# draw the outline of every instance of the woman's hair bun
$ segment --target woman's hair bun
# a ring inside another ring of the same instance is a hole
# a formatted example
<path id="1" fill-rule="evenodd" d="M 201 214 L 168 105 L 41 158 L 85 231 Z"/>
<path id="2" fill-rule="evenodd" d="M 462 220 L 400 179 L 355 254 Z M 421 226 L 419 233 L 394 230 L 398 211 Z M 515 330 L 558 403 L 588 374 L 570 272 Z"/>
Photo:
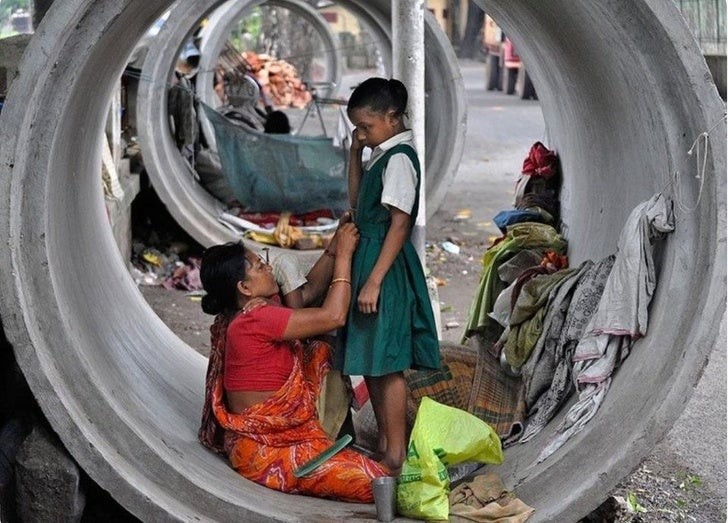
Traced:
<path id="1" fill-rule="evenodd" d="M 207 294 L 202 297 L 201 303 L 201 307 L 204 313 L 212 315 L 216 315 L 223 312 L 223 307 L 219 302 L 212 294 Z"/>

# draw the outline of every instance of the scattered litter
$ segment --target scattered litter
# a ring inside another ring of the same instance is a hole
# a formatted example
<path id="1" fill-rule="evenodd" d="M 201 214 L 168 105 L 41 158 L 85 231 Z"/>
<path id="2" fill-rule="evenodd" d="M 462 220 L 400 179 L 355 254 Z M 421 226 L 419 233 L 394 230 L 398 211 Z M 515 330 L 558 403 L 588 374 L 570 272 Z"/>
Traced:
<path id="1" fill-rule="evenodd" d="M 460 323 L 457 321 L 450 321 L 445 324 L 446 329 L 451 329 L 458 328 L 460 327 Z"/>
<path id="2" fill-rule="evenodd" d="M 487 228 L 491 226 L 493 222 L 489 221 L 484 221 L 486 222 L 478 222 L 476 225 L 477 227 L 482 228 Z"/>
<path id="3" fill-rule="evenodd" d="M 471 218 L 472 214 L 471 210 L 467 208 L 466 208 L 459 210 L 455 216 L 453 218 L 454 221 L 462 221 L 467 220 Z"/>
<path id="4" fill-rule="evenodd" d="M 467 270 L 463 270 L 462 269 L 461 274 L 466 275 L 468 274 L 468 271 Z"/>
<path id="5" fill-rule="evenodd" d="M 451 312 L 455 309 L 454 308 L 452 305 L 445 305 L 440 307 L 440 312 L 444 313 Z"/>
<path id="6" fill-rule="evenodd" d="M 442 248 L 446 251 L 452 254 L 459 254 L 460 252 L 460 247 L 449 241 L 446 241 L 442 243 Z"/>
<path id="7" fill-rule="evenodd" d="M 444 286 L 447 285 L 447 280 L 434 276 L 433 278 L 438 287 Z"/>

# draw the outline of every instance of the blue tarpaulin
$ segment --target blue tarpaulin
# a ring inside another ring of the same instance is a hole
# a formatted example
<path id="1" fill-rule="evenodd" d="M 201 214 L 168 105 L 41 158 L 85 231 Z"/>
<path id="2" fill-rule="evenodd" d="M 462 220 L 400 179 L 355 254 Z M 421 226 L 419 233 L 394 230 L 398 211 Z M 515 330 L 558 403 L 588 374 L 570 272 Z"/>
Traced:
<path id="1" fill-rule="evenodd" d="M 321 209 L 329 209 L 340 212 L 349 208 L 345 152 L 333 146 L 331 139 L 326 137 L 308 137 L 263 133 L 232 122 L 211 107 L 201 104 L 207 117 L 213 125 L 223 174 L 236 197 L 249 212 L 288 211 L 296 214 Z"/>

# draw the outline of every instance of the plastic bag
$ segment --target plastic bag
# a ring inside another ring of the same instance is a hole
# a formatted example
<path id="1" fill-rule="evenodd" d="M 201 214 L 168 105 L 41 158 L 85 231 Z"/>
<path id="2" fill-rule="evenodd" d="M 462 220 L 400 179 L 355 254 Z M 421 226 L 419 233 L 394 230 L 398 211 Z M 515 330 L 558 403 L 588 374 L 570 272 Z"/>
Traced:
<path id="1" fill-rule="evenodd" d="M 398 511 L 401 515 L 428 520 L 447 520 L 449 515 L 449 487 L 450 483 L 447 467 L 466 461 L 473 461 L 492 464 L 500 464 L 503 460 L 501 441 L 493 429 L 483 421 L 465 411 L 439 403 L 425 396 L 421 402 L 410 438 L 407 455 L 399 480 L 397 492 Z"/>

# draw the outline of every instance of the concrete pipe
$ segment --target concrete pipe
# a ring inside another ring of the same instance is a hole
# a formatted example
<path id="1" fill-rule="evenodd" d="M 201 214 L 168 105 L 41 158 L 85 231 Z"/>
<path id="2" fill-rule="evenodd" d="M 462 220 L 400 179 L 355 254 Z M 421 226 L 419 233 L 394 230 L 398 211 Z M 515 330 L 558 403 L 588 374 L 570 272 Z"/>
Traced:
<path id="1" fill-rule="evenodd" d="M 213 89 L 218 57 L 229 37 L 231 32 L 242 17 L 253 7 L 262 3 L 258 1 L 241 2 L 237 0 L 232 0 L 223 4 L 208 17 L 208 21 L 200 33 L 200 48 L 201 54 L 199 71 L 197 75 L 197 94 L 202 102 L 212 107 L 221 106 L 221 101 Z M 319 95 L 323 97 L 334 97 L 341 80 L 341 58 L 338 51 L 338 42 L 328 23 L 311 5 L 299 0 L 266 0 L 263 5 L 287 9 L 311 25 L 322 40 L 323 46 L 319 53 L 325 58 L 325 77 L 322 81 L 331 85 L 319 88 Z M 216 149 L 216 141 L 212 123 L 200 113 L 200 124 L 206 140 L 212 149 Z"/>
<path id="2" fill-rule="evenodd" d="M 146 168 L 154 188 L 177 222 L 200 243 L 205 246 L 235 239 L 236 235 L 216 220 L 224 206 L 195 181 L 193 173 L 178 151 L 170 134 L 166 104 L 166 79 L 170 77 L 176 57 L 182 44 L 204 16 L 221 3 L 200 0 L 176 3 L 164 25 L 150 47 L 144 62 L 142 78 L 151 80 L 140 82 L 137 104 L 137 125 Z M 433 17 L 427 12 L 425 38 L 427 50 L 426 88 L 428 99 L 426 158 L 427 164 L 427 211 L 433 214 L 446 192 L 459 164 L 464 144 L 465 108 L 464 88 L 452 48 Z M 370 31 L 378 43 L 387 67 L 391 65 L 390 0 L 367 2 L 360 0 L 343 0 L 338 3 L 354 13 Z M 224 42 L 220 39 L 228 32 L 213 30 L 210 35 L 209 56 L 207 44 L 203 48 L 200 71 L 200 93 L 203 100 L 212 101 L 212 78 L 203 63 L 212 64 Z M 238 11 L 257 2 L 250 1 L 225 5 L 220 9 Z M 439 140 L 440 136 L 451 136 L 451 141 Z"/>
<path id="3" fill-rule="evenodd" d="M 375 515 L 372 507 L 287 495 L 260 487 L 237 476 L 224 460 L 203 448 L 197 441 L 206 360 L 186 346 L 153 314 L 132 281 L 116 249 L 101 200 L 100 145 L 110 96 L 137 39 L 167 6 L 166 2 L 67 0 L 53 5 L 31 42 L 0 119 L 0 243 L 0 311 L 5 332 L 40 406 L 70 452 L 87 473 L 130 511 L 144 520 L 340 521 Z M 674 195 L 679 188 L 686 204 L 698 200 L 693 159 L 685 155 L 697 135 L 714 127 L 700 202 L 694 212 L 677 211 L 677 229 L 663 244 L 658 288 L 652 303 L 649 336 L 638 342 L 626 365 L 620 369 L 597 416 L 559 452 L 539 466 L 532 463 L 553 425 L 538 439 L 509 450 L 500 472 L 522 499 L 537 508 L 536 521 L 575 521 L 593 509 L 669 428 L 687 402 L 714 341 L 725 305 L 725 126 L 721 119 L 724 110 L 693 40 L 672 3 L 656 0 L 595 2 L 506 0 L 482 3 L 512 37 L 532 73 L 548 124 L 549 144 L 561 153 L 564 175 L 564 210 L 573 261 L 601 257 L 612 249 L 630 208 L 662 187 Z M 666 174 L 681 173 L 672 187 L 664 184 Z"/>

